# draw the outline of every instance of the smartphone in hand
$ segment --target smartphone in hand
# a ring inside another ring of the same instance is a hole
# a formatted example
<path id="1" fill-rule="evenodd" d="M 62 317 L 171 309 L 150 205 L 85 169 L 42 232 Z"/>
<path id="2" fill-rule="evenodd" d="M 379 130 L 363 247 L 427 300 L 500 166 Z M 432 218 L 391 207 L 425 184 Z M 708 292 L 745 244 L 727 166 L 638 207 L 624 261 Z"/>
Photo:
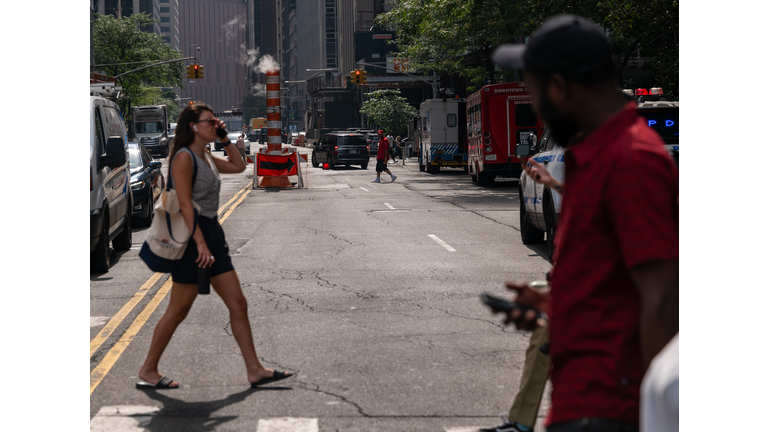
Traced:
<path id="1" fill-rule="evenodd" d="M 547 316 L 537 309 L 528 307 L 487 293 L 483 293 L 480 297 L 482 302 L 494 310 L 509 314 L 513 309 L 521 309 L 521 316 L 524 316 L 529 310 L 533 310 L 536 315 L 535 320 L 539 326 L 546 326 L 547 320 Z"/>

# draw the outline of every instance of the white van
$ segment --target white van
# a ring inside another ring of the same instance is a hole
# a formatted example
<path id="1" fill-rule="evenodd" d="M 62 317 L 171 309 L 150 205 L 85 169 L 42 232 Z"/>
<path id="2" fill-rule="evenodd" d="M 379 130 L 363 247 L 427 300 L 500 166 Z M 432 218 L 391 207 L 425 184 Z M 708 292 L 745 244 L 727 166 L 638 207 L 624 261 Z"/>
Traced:
<path id="1" fill-rule="evenodd" d="M 132 239 L 131 215 L 133 206 L 130 184 L 130 173 L 127 152 L 127 138 L 124 122 L 117 104 L 100 96 L 90 96 L 90 204 L 91 272 L 107 272 L 110 266 L 110 255 L 109 242 L 111 241 L 115 250 L 123 251 L 131 249 Z"/>

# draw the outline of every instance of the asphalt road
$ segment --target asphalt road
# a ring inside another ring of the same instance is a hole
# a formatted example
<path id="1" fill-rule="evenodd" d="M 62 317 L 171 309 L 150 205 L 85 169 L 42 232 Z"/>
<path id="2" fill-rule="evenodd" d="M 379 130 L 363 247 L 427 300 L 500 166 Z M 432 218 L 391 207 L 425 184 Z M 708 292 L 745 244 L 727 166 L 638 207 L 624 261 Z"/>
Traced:
<path id="1" fill-rule="evenodd" d="M 296 377 L 256 391 L 249 389 L 242 358 L 231 334 L 227 309 L 215 293 L 199 297 L 186 320 L 181 324 L 160 363 L 160 372 L 181 383 L 181 390 L 141 391 L 134 388 L 155 324 L 167 306 L 168 275 L 154 275 L 137 256 L 148 228 L 134 227 L 132 251 L 113 254 L 113 266 L 108 273 L 91 275 L 91 345 L 97 349 L 91 355 L 91 430 L 126 431 L 467 431 L 500 423 L 499 414 L 507 412 L 518 387 L 529 335 L 500 325 L 501 317 L 491 315 L 477 297 L 484 292 L 507 295 L 502 282 L 540 280 L 549 269 L 544 245 L 527 246 L 520 243 L 517 181 L 505 180 L 488 187 L 477 187 L 462 170 L 448 169 L 434 175 L 419 171 L 414 158 L 405 165 L 389 165 L 398 178 L 393 184 L 384 173 L 381 184 L 372 184 L 375 162 L 366 170 L 355 167 L 324 170 L 302 164 L 308 187 L 301 189 L 252 189 L 253 164 L 242 174 L 223 176 L 221 216 L 236 270 L 247 298 L 257 353 L 266 366 L 299 373 Z M 549 403 L 545 396 L 536 430 L 542 430 L 541 423 Z"/>

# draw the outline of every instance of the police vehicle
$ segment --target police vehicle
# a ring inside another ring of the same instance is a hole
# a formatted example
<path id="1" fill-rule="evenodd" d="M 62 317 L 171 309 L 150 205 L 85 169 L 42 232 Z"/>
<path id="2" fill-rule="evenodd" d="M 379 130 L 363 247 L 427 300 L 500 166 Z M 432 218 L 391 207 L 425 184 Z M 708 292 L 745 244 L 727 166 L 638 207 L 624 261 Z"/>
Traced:
<path id="1" fill-rule="evenodd" d="M 546 242 L 546 247 L 549 259 L 552 259 L 554 248 L 554 240 L 561 210 L 562 196 L 548 187 L 535 182 L 523 171 L 519 182 L 520 220 L 520 231 L 523 244 L 534 244 Z M 638 98 L 638 112 L 661 137 L 670 155 L 678 165 L 679 145 L 679 101 L 647 101 L 643 98 Z M 566 150 L 553 140 L 549 128 L 542 135 L 541 140 L 533 140 L 530 149 L 531 158 L 544 165 L 552 177 L 560 182 L 565 184 L 565 168 L 564 159 Z M 521 156 L 518 149 L 525 146 L 517 146 L 516 152 Z"/>

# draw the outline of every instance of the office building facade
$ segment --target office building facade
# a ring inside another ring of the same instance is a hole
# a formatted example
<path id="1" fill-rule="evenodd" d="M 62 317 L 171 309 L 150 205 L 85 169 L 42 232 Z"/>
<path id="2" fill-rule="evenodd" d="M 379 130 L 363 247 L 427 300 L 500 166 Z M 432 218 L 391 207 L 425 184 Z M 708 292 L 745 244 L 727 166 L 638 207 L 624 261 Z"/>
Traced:
<path id="1" fill-rule="evenodd" d="M 243 59 L 244 47 L 248 46 L 247 35 L 248 5 L 241 0 L 184 0 L 179 3 L 180 29 L 180 50 L 184 56 L 196 56 L 205 70 L 203 79 L 195 80 L 186 79 L 184 87 L 179 94 L 184 103 L 192 100 L 207 103 L 217 112 L 235 108 L 240 108 L 244 97 L 249 94 L 248 68 Z"/>

